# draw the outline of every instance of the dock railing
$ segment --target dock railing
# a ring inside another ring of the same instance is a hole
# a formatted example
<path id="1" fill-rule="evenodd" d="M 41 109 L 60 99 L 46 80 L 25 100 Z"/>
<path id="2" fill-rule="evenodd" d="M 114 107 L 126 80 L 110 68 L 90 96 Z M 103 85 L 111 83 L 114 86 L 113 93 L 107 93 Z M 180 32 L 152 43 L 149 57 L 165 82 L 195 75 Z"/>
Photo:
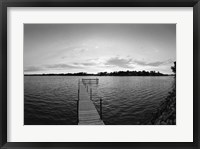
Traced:
<path id="1" fill-rule="evenodd" d="M 90 84 L 94 83 L 98 84 L 99 83 L 99 79 L 97 78 L 88 79 L 84 78 L 86 79 L 82 79 L 83 84 L 88 83 Z"/>

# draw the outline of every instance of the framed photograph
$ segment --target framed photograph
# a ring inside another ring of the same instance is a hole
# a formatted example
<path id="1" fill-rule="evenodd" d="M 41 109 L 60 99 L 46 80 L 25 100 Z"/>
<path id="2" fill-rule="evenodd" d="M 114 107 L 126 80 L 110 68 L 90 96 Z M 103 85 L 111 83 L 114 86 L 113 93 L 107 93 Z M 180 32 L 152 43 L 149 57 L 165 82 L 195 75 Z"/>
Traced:
<path id="1" fill-rule="evenodd" d="M 199 0 L 166 0 L 162 1 L 130 0 L 97 1 L 63 0 L 31 0 L 26 2 L 22 0 L 1 1 L 1 65 L 1 78 L 0 99 L 1 103 L 0 120 L 1 148 L 101 148 L 139 148 L 143 149 L 154 148 L 163 148 L 170 149 L 181 148 L 190 149 L 199 148 L 199 96 L 198 92 L 199 80 L 199 15 L 200 5 Z"/>

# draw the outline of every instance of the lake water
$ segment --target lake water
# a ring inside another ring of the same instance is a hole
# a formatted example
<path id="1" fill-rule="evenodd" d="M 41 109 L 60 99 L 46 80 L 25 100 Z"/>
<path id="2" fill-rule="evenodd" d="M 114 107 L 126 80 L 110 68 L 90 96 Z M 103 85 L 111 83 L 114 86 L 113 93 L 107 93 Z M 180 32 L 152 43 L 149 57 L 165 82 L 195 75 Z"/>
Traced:
<path id="1" fill-rule="evenodd" d="M 110 125 L 133 125 L 142 124 L 150 118 L 152 114 L 158 108 L 161 101 L 165 100 L 169 92 L 173 89 L 175 81 L 174 76 L 150 77 L 140 77 L 135 76 L 125 77 L 111 76 L 91 77 L 63 76 L 24 76 L 24 125 L 77 125 L 77 104 L 76 100 L 78 99 L 78 80 L 84 78 L 99 78 L 99 84 L 92 84 L 88 86 L 92 88 L 93 96 L 93 100 L 96 107 L 99 112 L 99 99 L 102 98 L 103 102 L 103 120 L 105 124 Z"/>

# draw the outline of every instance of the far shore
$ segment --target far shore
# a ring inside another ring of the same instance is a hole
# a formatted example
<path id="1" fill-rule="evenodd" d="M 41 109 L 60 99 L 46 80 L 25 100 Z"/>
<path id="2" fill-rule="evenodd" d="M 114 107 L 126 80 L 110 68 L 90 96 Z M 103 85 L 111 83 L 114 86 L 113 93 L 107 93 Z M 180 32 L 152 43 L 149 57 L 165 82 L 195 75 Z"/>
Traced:
<path id="1" fill-rule="evenodd" d="M 105 72 L 100 72 L 95 74 L 91 73 L 82 72 L 74 73 L 52 73 L 44 74 L 46 73 L 40 74 L 24 74 L 24 76 L 176 76 L 173 74 L 164 74 L 159 72 L 153 71 L 117 71 L 113 72 L 109 72 L 111 73 Z"/>
<path id="2" fill-rule="evenodd" d="M 134 77 L 134 76 L 137 77 L 163 77 L 170 76 L 168 77 L 173 76 L 175 76 L 170 74 L 168 75 L 158 75 L 157 76 L 153 75 L 155 76 L 151 75 L 153 76 L 149 75 L 148 76 L 142 75 L 138 76 L 140 75 L 132 75 L 132 76 L 130 75 L 122 75 L 124 76 L 116 75 L 115 76 L 113 75 L 114 76 L 108 75 L 69 75 L 55 74 L 24 74 L 24 76 L 84 76 L 82 77 L 86 76 L 84 77 L 93 76 L 101 77 L 102 76 L 113 77 L 117 76 L 115 77 Z"/>

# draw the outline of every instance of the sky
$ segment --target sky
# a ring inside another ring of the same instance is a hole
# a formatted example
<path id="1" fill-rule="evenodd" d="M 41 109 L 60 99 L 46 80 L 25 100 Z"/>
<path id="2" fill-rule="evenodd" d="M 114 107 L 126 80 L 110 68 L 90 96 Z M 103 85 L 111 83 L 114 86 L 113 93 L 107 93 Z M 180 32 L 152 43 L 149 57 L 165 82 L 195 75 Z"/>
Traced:
<path id="1" fill-rule="evenodd" d="M 176 24 L 24 24 L 24 74 L 31 74 L 54 73 L 71 73 L 84 72 L 91 73 L 121 71 L 140 71 L 144 70 L 149 71 L 158 71 L 167 74 L 172 74 L 171 67 L 176 59 Z"/>

